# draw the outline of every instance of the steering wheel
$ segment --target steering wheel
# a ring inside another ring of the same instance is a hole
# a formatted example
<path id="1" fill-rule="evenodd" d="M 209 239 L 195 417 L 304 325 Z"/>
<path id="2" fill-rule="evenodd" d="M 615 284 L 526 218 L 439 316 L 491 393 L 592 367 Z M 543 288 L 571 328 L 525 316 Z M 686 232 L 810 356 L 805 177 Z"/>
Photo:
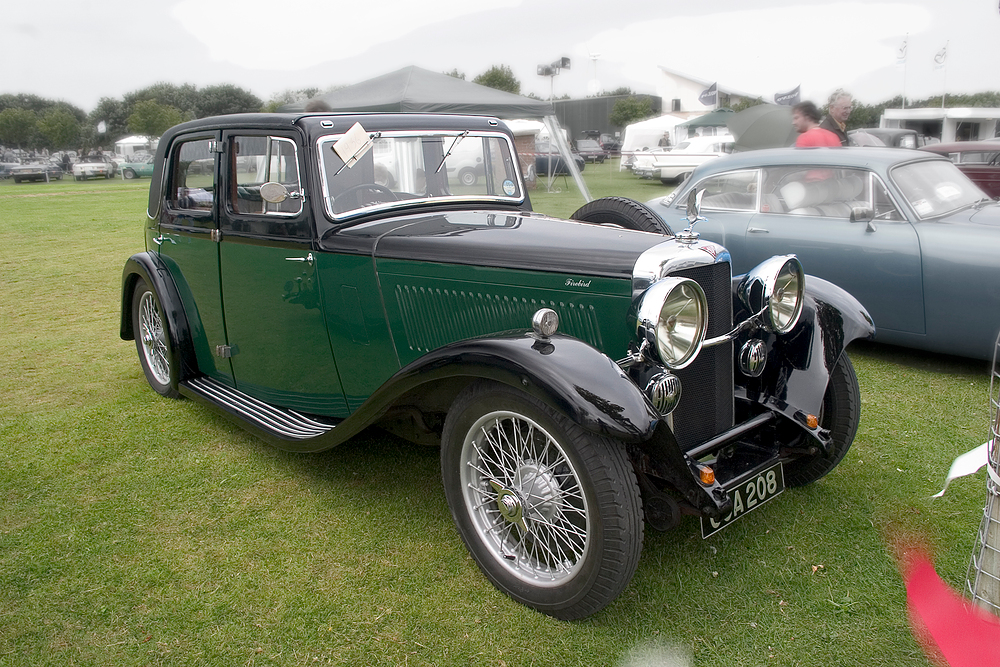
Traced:
<path id="1" fill-rule="evenodd" d="M 364 183 L 349 188 L 338 195 L 334 199 L 337 212 L 343 212 L 354 207 L 349 204 L 343 203 L 345 198 L 352 194 L 356 195 L 357 207 L 361 207 L 384 201 L 397 201 L 398 199 L 394 193 L 388 187 L 373 183 Z M 375 196 L 364 197 L 365 192 Z"/>

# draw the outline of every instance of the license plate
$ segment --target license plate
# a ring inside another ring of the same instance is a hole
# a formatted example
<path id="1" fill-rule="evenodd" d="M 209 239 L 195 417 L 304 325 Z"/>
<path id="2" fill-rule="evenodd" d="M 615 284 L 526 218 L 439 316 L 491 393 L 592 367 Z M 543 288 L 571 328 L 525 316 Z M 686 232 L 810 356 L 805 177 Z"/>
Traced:
<path id="1" fill-rule="evenodd" d="M 784 489 L 783 470 L 781 462 L 749 478 L 742 480 L 731 486 L 726 486 L 733 503 L 732 511 L 720 520 L 703 517 L 701 523 L 703 539 L 709 537 L 749 512 L 761 506 L 781 493 Z"/>

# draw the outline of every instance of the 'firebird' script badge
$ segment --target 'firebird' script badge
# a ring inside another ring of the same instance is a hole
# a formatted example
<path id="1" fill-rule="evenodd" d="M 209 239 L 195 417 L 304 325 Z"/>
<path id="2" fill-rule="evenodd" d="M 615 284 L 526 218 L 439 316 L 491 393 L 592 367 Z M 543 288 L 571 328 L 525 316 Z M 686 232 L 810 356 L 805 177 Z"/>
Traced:
<path id="1" fill-rule="evenodd" d="M 569 287 L 582 287 L 586 288 L 590 286 L 591 282 L 590 280 L 579 280 L 567 279 L 565 285 Z"/>

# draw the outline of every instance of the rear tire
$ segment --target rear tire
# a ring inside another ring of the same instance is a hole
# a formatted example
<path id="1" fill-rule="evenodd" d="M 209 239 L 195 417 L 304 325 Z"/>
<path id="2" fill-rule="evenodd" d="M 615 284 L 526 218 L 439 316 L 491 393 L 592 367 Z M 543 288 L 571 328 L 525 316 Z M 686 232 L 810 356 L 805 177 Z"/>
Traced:
<path id="1" fill-rule="evenodd" d="M 176 398 L 180 395 L 177 390 L 179 371 L 179 366 L 173 347 L 167 322 L 158 297 L 146 282 L 140 281 L 133 294 L 131 310 L 133 333 L 138 354 L 143 371 L 149 384 L 157 393 L 170 398 Z"/>
<path id="2" fill-rule="evenodd" d="M 441 459 L 445 493 L 457 529 L 480 569 L 499 590 L 521 603 L 553 617 L 568 620 L 591 615 L 613 601 L 628 584 L 637 567 L 642 547 L 643 525 L 640 494 L 634 472 L 621 444 L 583 429 L 536 398 L 506 385 L 486 381 L 475 383 L 460 394 L 449 411 L 442 436 Z"/>
<path id="3" fill-rule="evenodd" d="M 785 482 L 789 486 L 802 486 L 816 481 L 834 469 L 846 455 L 855 437 L 860 417 L 860 392 L 857 378 L 851 362 L 847 354 L 843 353 L 832 371 L 824 398 L 820 416 L 820 425 L 831 432 L 832 439 L 828 456 L 822 453 L 797 459 L 784 465 Z"/>
<path id="4" fill-rule="evenodd" d="M 626 229 L 671 235 L 672 231 L 667 226 L 654 212 L 643 204 L 624 197 L 606 197 L 589 202 L 572 214 L 571 219 L 592 223 L 615 225 Z"/>

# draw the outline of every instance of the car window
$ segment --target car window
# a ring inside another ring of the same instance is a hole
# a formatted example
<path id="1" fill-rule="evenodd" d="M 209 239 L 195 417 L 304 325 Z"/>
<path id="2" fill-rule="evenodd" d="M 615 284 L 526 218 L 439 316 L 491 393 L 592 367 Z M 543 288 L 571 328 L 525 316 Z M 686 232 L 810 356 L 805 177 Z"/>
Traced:
<path id="1" fill-rule="evenodd" d="M 889 221 L 903 221 L 905 218 L 898 210 L 887 190 L 885 186 L 880 179 L 874 178 L 873 184 L 874 218 L 878 220 Z"/>
<path id="2" fill-rule="evenodd" d="M 173 151 L 171 165 L 170 195 L 167 201 L 168 206 L 179 209 L 212 210 L 215 197 L 215 181 L 214 154 L 211 149 L 214 141 L 209 138 L 181 142 Z"/>
<path id="3" fill-rule="evenodd" d="M 702 208 L 708 210 L 729 210 L 752 211 L 757 210 L 758 169 L 730 172 L 709 178 L 695 186 L 700 190 L 704 190 L 702 202 Z M 686 207 L 685 201 L 682 206 Z"/>
<path id="4" fill-rule="evenodd" d="M 970 151 L 962 153 L 954 153 L 949 155 L 952 157 L 953 162 L 965 164 L 991 164 L 995 163 L 998 153 L 995 151 Z M 955 159 L 956 155 L 960 159 Z"/>
<path id="5" fill-rule="evenodd" d="M 294 142 L 286 138 L 263 136 L 238 136 L 233 138 L 230 157 L 232 161 L 230 173 L 233 210 L 238 213 L 268 215 L 297 215 L 302 209 L 301 187 L 296 148 Z M 261 195 L 261 186 L 266 183 L 280 183 L 288 193 L 283 202 L 268 202 Z"/>
<path id="6" fill-rule="evenodd" d="M 762 209 L 767 206 L 768 212 L 810 216 L 849 218 L 854 207 L 871 208 L 870 185 L 870 172 L 866 170 L 845 168 L 823 168 L 803 166 L 783 166 L 765 169 L 761 197 Z"/>
<path id="7" fill-rule="evenodd" d="M 981 189 L 969 180 L 952 162 L 940 160 L 928 160 L 899 165 L 890 172 L 890 176 L 919 217 L 923 219 L 939 216 L 974 204 L 986 196 Z"/>
<path id="8" fill-rule="evenodd" d="M 432 203 L 451 200 L 504 201 L 515 204 L 523 201 L 521 178 L 516 168 L 513 149 L 505 134 L 462 135 L 458 133 L 394 134 L 382 133 L 353 165 L 347 166 L 333 148 L 339 137 L 324 137 L 319 142 L 319 152 L 323 165 L 324 197 L 328 214 L 337 219 L 376 209 L 399 207 L 423 202 Z"/>

